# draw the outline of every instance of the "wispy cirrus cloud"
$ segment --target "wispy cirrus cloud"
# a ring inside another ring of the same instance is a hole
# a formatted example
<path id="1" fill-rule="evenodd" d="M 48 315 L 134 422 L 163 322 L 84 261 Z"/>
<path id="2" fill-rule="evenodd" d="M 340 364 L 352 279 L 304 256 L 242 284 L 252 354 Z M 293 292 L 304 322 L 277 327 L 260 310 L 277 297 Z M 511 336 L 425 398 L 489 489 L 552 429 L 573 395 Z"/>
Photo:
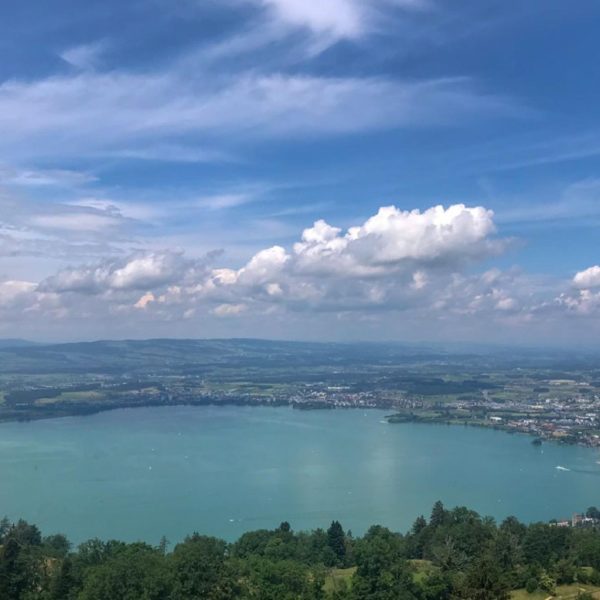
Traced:
<path id="1" fill-rule="evenodd" d="M 90 70 L 94 69 L 100 65 L 102 54 L 108 49 L 108 43 L 103 40 L 68 48 L 59 54 L 61 59 L 73 67 L 83 70 Z"/>
<path id="2" fill-rule="evenodd" d="M 461 78 L 400 81 L 381 78 L 351 78 L 273 74 L 267 76 L 248 73 L 207 84 L 204 78 L 174 69 L 144 75 L 124 72 L 92 73 L 51 77 L 35 81 L 8 81 L 0 85 L 0 127 L 3 133 L 0 143 L 0 155 L 31 159 L 42 157 L 88 157 L 101 153 L 121 155 L 142 144 L 169 144 L 184 136 L 193 140 L 196 151 L 208 153 L 223 144 L 223 135 L 227 135 L 230 143 L 243 136 L 245 142 L 287 136 L 297 138 L 334 136 L 386 129 L 454 125 L 481 117 L 518 115 L 522 109 L 513 100 L 480 91 L 472 80 Z"/>
<path id="3" fill-rule="evenodd" d="M 90 173 L 65 169 L 43 169 L 21 168 L 8 166 L 0 167 L 0 185 L 27 187 L 44 187 L 48 186 L 67 187 L 81 186 L 87 184 L 92 183 L 97 181 L 97 177 Z"/>

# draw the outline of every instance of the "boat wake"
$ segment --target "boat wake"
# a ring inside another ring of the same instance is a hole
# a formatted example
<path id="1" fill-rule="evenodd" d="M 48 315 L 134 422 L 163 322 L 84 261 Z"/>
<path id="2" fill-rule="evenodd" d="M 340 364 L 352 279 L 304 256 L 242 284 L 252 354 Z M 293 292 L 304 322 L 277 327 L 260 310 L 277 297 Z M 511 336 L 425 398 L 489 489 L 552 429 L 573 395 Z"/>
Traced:
<path id="1" fill-rule="evenodd" d="M 570 469 L 559 465 L 560 466 L 556 466 L 555 469 L 561 471 L 566 471 L 566 472 L 570 471 Z"/>

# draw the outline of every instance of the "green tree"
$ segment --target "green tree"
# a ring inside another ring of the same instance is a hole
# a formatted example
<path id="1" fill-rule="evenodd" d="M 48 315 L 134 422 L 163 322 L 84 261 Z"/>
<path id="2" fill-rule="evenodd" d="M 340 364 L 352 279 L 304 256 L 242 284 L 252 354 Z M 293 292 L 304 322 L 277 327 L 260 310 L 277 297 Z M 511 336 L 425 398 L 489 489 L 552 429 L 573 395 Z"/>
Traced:
<path id="1" fill-rule="evenodd" d="M 597 507 L 593 506 L 588 508 L 586 512 L 586 516 L 593 519 L 600 520 L 600 511 Z"/>
<path id="2" fill-rule="evenodd" d="M 427 522 L 424 516 L 420 515 L 414 522 L 411 530 L 411 534 L 413 535 L 417 535 L 427 527 Z"/>
<path id="3" fill-rule="evenodd" d="M 236 590 L 236 580 L 226 561 L 227 551 L 227 545 L 224 541 L 211 537 L 202 536 L 195 534 L 182 543 L 177 545 L 173 552 L 170 563 L 174 579 L 173 588 L 173 598 L 179 600 L 197 599 L 220 600 L 233 597 Z"/>
<path id="4" fill-rule="evenodd" d="M 145 544 L 138 543 L 124 546 L 103 562 L 88 569 L 84 578 L 82 591 L 78 596 L 78 600 L 164 600 L 170 596 L 172 590 L 171 575 L 164 556 L 157 550 Z"/>
<path id="5" fill-rule="evenodd" d="M 51 600 L 67 600 L 72 597 L 72 594 L 77 587 L 77 583 L 73 575 L 73 564 L 70 557 L 66 557 L 62 562 L 60 568 L 55 572 L 50 585 L 50 596 Z"/>
<path id="6" fill-rule="evenodd" d="M 404 546 L 402 538 L 383 527 L 375 526 L 370 529 L 362 540 L 357 541 L 355 549 L 357 568 L 352 580 L 352 589 L 353 597 L 357 600 L 411 600 L 415 598 L 416 587 L 413 581 L 412 572 L 405 560 L 404 553 Z"/>
<path id="7" fill-rule="evenodd" d="M 339 562 L 343 562 L 346 553 L 345 534 L 341 524 L 336 520 L 331 522 L 331 524 L 327 531 L 327 541 L 328 545 L 334 553 Z"/>
<path id="8" fill-rule="evenodd" d="M 297 562 L 288 560 L 278 561 L 273 561 L 260 557 L 252 557 L 243 561 L 240 565 L 240 573 L 243 587 L 240 597 L 249 600 L 320 600 L 322 593 L 322 579 L 319 579 L 318 590 L 315 589 L 314 578 L 308 567 Z"/>
<path id="9" fill-rule="evenodd" d="M 67 538 L 62 534 L 57 534 L 44 537 L 42 542 L 45 549 L 48 553 L 54 557 L 62 558 L 66 556 L 70 549 L 71 545 Z"/>
<path id="10" fill-rule="evenodd" d="M 538 589 L 539 585 L 538 581 L 536 578 L 532 577 L 527 580 L 525 587 L 526 591 L 530 594 L 532 594 Z"/>
<path id="11" fill-rule="evenodd" d="M 43 572 L 41 566 L 41 556 L 35 546 L 26 545 L 27 539 L 38 544 L 41 538 L 28 536 L 33 532 L 39 532 L 36 527 L 27 531 L 23 526 L 24 522 L 20 522 L 18 527 L 13 526 L 4 537 L 2 546 L 0 550 L 0 599 L 5 600 L 20 600 L 27 591 L 31 591 L 41 588 Z"/>
<path id="12" fill-rule="evenodd" d="M 491 553 L 487 552 L 472 563 L 465 575 L 461 597 L 471 600 L 507 600 L 509 597 L 509 589 L 497 562 Z"/>
<path id="13" fill-rule="evenodd" d="M 439 527 L 445 523 L 447 515 L 447 511 L 446 511 L 442 502 L 438 500 L 433 506 L 429 525 L 434 528 Z"/>

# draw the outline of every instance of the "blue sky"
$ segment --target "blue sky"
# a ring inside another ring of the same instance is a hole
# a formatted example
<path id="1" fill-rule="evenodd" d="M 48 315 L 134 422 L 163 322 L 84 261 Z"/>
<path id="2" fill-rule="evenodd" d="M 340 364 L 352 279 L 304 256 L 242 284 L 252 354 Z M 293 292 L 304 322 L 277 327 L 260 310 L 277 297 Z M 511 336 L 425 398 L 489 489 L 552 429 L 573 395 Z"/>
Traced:
<path id="1" fill-rule="evenodd" d="M 0 313 L 0 335 L 53 339 L 121 337 L 240 335 L 311 339 L 476 340 L 594 344 L 600 331 L 600 105 L 596 47 L 600 5 L 593 1 L 528 3 L 422 0 L 154 0 L 92 3 L 26 0 L 5 2 L 0 9 Z"/>

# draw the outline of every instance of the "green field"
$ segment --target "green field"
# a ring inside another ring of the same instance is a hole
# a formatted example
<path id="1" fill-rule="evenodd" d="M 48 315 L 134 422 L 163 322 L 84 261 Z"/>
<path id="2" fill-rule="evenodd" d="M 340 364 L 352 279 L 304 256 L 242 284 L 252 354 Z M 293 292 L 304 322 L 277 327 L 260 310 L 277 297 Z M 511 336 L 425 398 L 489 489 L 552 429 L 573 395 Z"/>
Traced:
<path id="1" fill-rule="evenodd" d="M 324 588 L 323 588 L 326 593 L 330 594 L 337 590 L 345 585 L 349 588 L 351 585 L 351 580 L 356 570 L 356 566 L 351 568 L 341 569 L 332 569 L 327 575 L 325 579 Z"/>
<path id="2" fill-rule="evenodd" d="M 544 591 L 537 591 L 531 594 L 524 589 L 516 590 L 511 593 L 511 600 L 546 600 L 550 598 L 559 600 L 576 599 L 580 593 L 587 592 L 591 593 L 596 598 L 600 598 L 600 588 L 595 586 L 579 584 L 573 584 L 571 585 L 567 585 L 557 586 L 556 593 L 552 595 Z"/>

